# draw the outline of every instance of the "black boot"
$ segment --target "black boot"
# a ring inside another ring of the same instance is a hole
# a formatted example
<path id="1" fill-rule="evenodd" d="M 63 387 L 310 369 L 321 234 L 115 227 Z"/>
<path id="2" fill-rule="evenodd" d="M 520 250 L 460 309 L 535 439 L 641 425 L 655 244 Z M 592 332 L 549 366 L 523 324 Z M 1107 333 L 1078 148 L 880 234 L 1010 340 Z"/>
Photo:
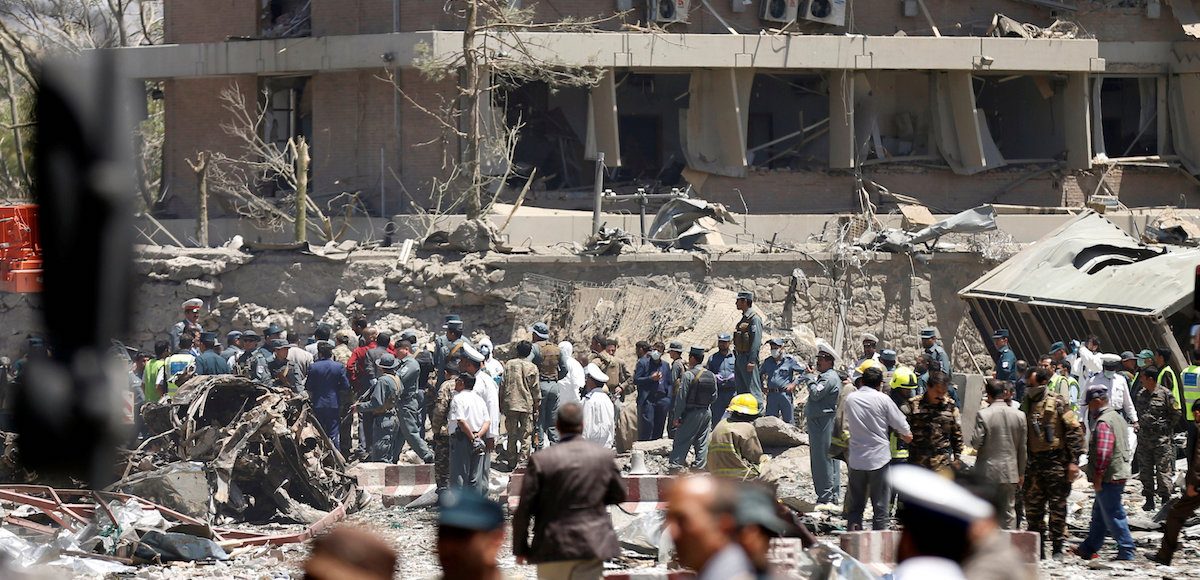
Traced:
<path id="1" fill-rule="evenodd" d="M 1064 559 L 1063 550 L 1063 540 L 1054 540 L 1052 544 L 1052 560 L 1060 561 Z"/>
<path id="2" fill-rule="evenodd" d="M 1046 560 L 1045 549 L 1045 539 L 1041 539 L 1039 542 L 1039 560 Z"/>
<path id="3" fill-rule="evenodd" d="M 1153 496 L 1148 496 L 1142 508 L 1142 511 L 1147 512 L 1151 512 L 1155 510 L 1155 502 Z"/>

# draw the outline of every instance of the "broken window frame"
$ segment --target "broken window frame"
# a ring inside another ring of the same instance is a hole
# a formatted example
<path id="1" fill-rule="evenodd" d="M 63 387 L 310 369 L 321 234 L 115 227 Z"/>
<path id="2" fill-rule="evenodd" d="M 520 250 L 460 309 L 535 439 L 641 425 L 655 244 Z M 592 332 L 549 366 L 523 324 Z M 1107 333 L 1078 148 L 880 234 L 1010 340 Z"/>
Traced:
<path id="1" fill-rule="evenodd" d="M 261 37 L 270 39 L 279 38 L 295 38 L 310 37 L 312 33 L 312 0 L 260 0 L 259 17 L 259 32 Z"/>
<path id="2" fill-rule="evenodd" d="M 262 112 L 262 118 L 259 129 L 263 142 L 274 147 L 281 152 L 287 152 L 289 142 L 293 137 L 303 136 L 310 147 L 310 159 L 313 154 L 312 147 L 311 123 L 306 133 L 302 121 L 303 109 L 302 104 L 305 93 L 311 89 L 312 75 L 291 75 L 289 76 L 269 76 L 259 77 L 258 102 Z M 284 179 L 270 179 L 261 185 L 262 195 L 273 196 L 292 191 L 291 187 Z M 286 105 L 276 105 L 276 96 L 286 93 Z M 275 131 L 281 122 L 286 125 L 282 133 Z M 312 177 L 312 163 L 308 168 L 310 181 Z M 310 123 L 312 113 L 310 109 L 309 114 Z M 280 120 L 280 113 L 284 118 Z"/>
<path id="3" fill-rule="evenodd" d="M 1173 161 L 1177 160 L 1171 138 L 1168 74 L 1104 74 L 1091 76 L 1092 159 L 1094 163 L 1107 164 L 1126 162 L 1140 162 Z M 1139 130 L 1131 144 L 1117 156 L 1108 156 L 1108 149 L 1104 134 L 1103 92 L 1104 82 L 1109 79 L 1137 79 L 1141 81 L 1154 79 L 1152 84 L 1139 83 L 1139 91 L 1146 86 L 1154 86 L 1154 97 L 1148 101 L 1143 97 L 1142 102 L 1143 109 L 1148 102 L 1153 103 L 1155 109 L 1151 112 L 1141 111 L 1139 117 Z M 1141 134 L 1153 128 L 1155 132 L 1155 154 L 1139 155 L 1128 154 L 1142 139 Z"/>

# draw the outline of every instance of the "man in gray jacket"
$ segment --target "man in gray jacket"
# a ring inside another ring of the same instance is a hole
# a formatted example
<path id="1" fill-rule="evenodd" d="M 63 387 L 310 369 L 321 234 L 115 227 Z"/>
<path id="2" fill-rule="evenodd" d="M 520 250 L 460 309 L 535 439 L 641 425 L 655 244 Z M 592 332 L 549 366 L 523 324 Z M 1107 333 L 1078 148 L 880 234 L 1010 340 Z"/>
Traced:
<path id="1" fill-rule="evenodd" d="M 986 388 L 988 406 L 978 411 L 972 444 L 977 450 L 976 468 L 987 480 L 996 483 L 998 504 L 1003 507 L 997 518 L 1002 529 L 1012 529 L 1015 521 L 1014 501 L 1017 491 L 1023 483 L 1027 459 L 1027 422 L 1025 414 L 1011 404 L 1005 395 L 1010 387 L 1006 382 L 988 378 Z"/>

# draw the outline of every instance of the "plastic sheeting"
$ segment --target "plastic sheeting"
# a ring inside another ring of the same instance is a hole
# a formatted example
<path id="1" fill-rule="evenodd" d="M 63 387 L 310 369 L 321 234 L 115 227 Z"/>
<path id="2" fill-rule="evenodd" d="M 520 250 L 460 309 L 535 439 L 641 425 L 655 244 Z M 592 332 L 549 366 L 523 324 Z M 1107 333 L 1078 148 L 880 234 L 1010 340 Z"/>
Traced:
<path id="1" fill-rule="evenodd" d="M 1170 315 L 1190 303 L 1193 291 L 1195 266 L 1200 262 L 1200 249 L 1172 247 L 1152 248 L 1141 243 L 1100 215 L 1088 212 L 1070 221 L 966 287 L 959 295 L 966 297 L 993 298 L 1036 304 L 1104 309 L 1140 315 Z"/>

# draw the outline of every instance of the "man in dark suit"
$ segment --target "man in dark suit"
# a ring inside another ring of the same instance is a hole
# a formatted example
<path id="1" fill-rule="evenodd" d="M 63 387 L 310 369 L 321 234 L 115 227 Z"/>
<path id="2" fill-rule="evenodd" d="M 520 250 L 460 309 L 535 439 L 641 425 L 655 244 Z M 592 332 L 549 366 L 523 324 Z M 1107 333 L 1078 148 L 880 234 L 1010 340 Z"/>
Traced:
<path id="1" fill-rule="evenodd" d="M 606 506 L 626 501 L 626 491 L 615 463 L 612 451 L 582 438 L 583 411 L 579 403 L 566 403 L 558 412 L 556 426 L 562 438 L 559 443 L 535 453 L 530 457 L 523 481 L 519 504 L 513 519 L 513 551 L 519 562 L 538 564 L 538 578 L 600 579 L 603 574 L 603 561 L 620 555 L 617 540 Z M 531 518 L 533 522 L 532 542 L 529 537 Z"/>

